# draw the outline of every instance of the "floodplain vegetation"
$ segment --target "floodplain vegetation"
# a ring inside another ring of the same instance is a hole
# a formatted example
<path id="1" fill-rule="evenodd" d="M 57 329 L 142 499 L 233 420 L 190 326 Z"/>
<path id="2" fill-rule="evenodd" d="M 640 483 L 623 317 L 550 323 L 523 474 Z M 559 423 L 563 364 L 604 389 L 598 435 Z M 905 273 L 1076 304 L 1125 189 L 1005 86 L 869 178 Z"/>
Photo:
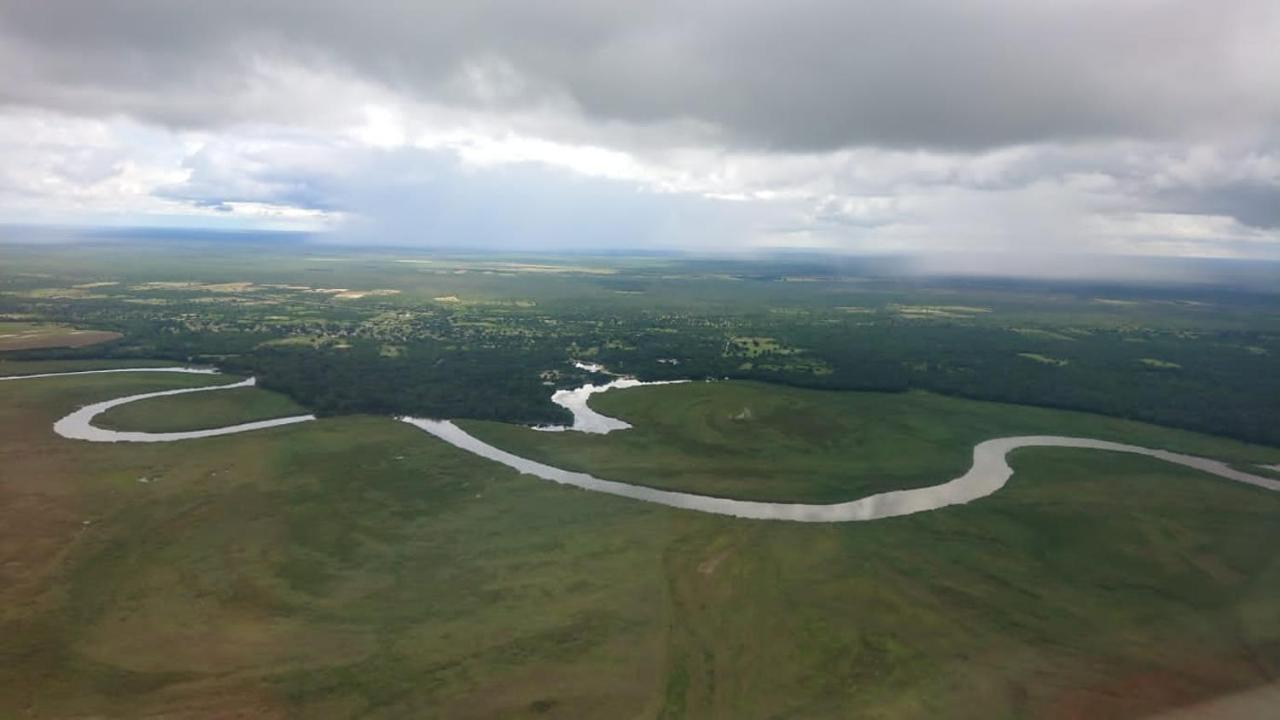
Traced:
<path id="1" fill-rule="evenodd" d="M 124 373 L 0 383 L 0 630 L 0 716 L 37 718 L 768 717 L 1132 717 L 1252 688 L 1280 672 L 1280 565 L 1267 541 L 1280 533 L 1280 495 L 1143 458 L 1080 450 L 1028 448 L 1011 457 L 1016 474 L 1004 491 L 966 506 L 878 522 L 823 525 L 744 521 L 665 508 L 546 483 L 472 456 L 387 417 L 351 416 L 239 435 L 176 443 L 121 445 L 69 442 L 50 433 L 51 422 L 81 404 L 125 394 L 226 382 L 226 377 Z M 932 396 L 788 390 L 737 382 L 617 390 L 599 397 L 600 407 L 637 421 L 635 430 L 593 438 L 539 434 L 545 459 L 620 474 L 650 463 L 656 477 L 696 460 L 676 481 L 683 489 L 816 499 L 913 484 L 961 464 L 968 432 L 1083 428 L 1088 417 Z M 1280 462 L 1280 450 L 1096 417 L 1095 431 L 1156 445 L 1168 444 L 1244 464 Z M 778 444 L 776 456 L 754 456 L 756 489 L 730 461 L 719 479 L 702 458 L 748 440 Z M 143 400 L 128 429 L 176 430 L 173 409 Z M 682 431 L 690 437 L 655 457 L 651 441 Z M 813 430 L 839 421 L 839 440 Z M 911 458 L 894 476 L 891 452 Z M 610 443 L 612 460 L 586 451 Z M 859 445 L 870 454 L 859 464 L 849 449 Z M 890 397 L 904 397 L 909 407 L 893 412 Z M 833 469 L 848 461 L 843 490 Z"/>
<path id="2" fill-rule="evenodd" d="M 222 427 L 229 425 L 306 414 L 306 410 L 288 398 L 277 393 L 250 387 L 211 392 L 145 399 L 110 409 L 95 418 L 94 424 L 105 429 L 150 432 L 177 432 Z"/>
<path id="3" fill-rule="evenodd" d="M 928 486 L 960 476 L 971 466 L 974 445 L 995 437 L 1049 434 L 1096 438 L 1223 459 L 1251 469 L 1280 459 L 1279 450 L 1131 421 L 1083 413 L 952 398 L 920 391 L 902 393 L 832 392 L 737 381 L 718 381 L 655 386 L 640 392 L 611 391 L 591 398 L 592 408 L 630 423 L 634 429 L 602 436 L 582 433 L 546 433 L 522 426 L 484 421 L 460 421 L 465 430 L 502 449 L 555 466 L 636 484 L 741 499 L 785 502 L 838 503 L 880 492 Z"/>
<path id="4" fill-rule="evenodd" d="M 944 481 L 968 468 L 973 443 L 998 435 L 1048 433 L 1104 438 L 1219 458 L 1256 473 L 1280 462 L 1280 300 L 1272 284 L 1147 286 L 901 277 L 847 261 L 761 263 L 664 258 L 490 258 L 366 250 L 106 243 L 89 246 L 5 246 L 0 291 L 0 335 L 118 333 L 86 347 L 25 346 L 0 352 L 0 376 L 192 362 L 220 367 L 226 375 L 105 374 L 0 382 L 0 718 L 411 718 L 1138 717 L 1254 689 L 1280 675 L 1280 495 L 1145 458 L 1077 449 L 1023 448 L 1010 457 L 1016 475 L 1001 492 L 968 505 L 883 521 L 826 525 L 747 521 L 676 510 L 545 483 L 461 451 L 390 417 L 400 413 L 459 419 L 468 430 L 514 453 L 613 479 L 729 497 L 824 503 Z M 54 420 L 87 403 L 149 391 L 222 384 L 255 374 L 261 387 L 141 401 L 106 412 L 98 422 L 121 430 L 176 431 L 317 411 L 318 422 L 172 444 L 101 444 L 67 441 L 50 432 Z M 646 378 L 697 381 L 603 393 L 591 405 L 636 427 L 606 436 L 532 432 L 522 424 L 566 420 L 551 391 L 610 377 L 581 369 L 575 361 Z"/>

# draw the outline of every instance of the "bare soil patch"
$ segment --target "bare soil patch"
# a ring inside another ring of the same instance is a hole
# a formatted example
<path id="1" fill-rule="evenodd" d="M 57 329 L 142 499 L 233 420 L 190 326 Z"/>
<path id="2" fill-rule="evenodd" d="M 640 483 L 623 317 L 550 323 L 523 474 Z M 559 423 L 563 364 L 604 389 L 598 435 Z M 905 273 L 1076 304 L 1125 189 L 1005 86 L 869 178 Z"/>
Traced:
<path id="1" fill-rule="evenodd" d="M 17 329 L 7 329 L 0 324 L 0 351 L 61 347 L 82 347 L 119 339 L 122 335 L 118 332 L 90 330 L 79 330 L 71 328 L 52 326 L 29 326 Z"/>

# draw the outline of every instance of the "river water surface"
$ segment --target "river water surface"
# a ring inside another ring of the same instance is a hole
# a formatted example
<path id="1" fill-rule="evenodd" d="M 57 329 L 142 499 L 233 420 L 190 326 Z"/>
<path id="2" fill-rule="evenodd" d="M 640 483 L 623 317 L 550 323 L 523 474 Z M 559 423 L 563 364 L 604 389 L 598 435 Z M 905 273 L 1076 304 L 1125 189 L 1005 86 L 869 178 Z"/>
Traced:
<path id="1" fill-rule="evenodd" d="M 597 478 L 588 474 L 560 469 L 509 453 L 475 438 L 450 421 L 405 417 L 400 419 L 458 448 L 539 478 L 593 492 L 600 492 L 681 509 L 751 519 L 808 522 L 839 522 L 864 521 L 907 515 L 970 502 L 997 492 L 1013 475 L 1006 456 L 1016 449 L 1031 447 L 1066 447 L 1135 454 L 1201 470 L 1219 477 L 1279 492 L 1280 480 L 1246 473 L 1217 460 L 1095 439 L 1051 435 L 1004 437 L 983 441 L 974 447 L 972 467 L 962 476 L 934 486 L 881 493 L 847 502 L 826 505 L 748 501 L 667 490 Z M 54 423 L 53 431 L 66 438 L 96 442 L 167 442 L 219 436 L 312 421 L 315 415 L 300 415 L 194 431 L 155 433 L 114 431 L 93 426 L 92 420 L 106 410 L 143 399 L 255 386 L 254 378 L 225 385 L 162 391 L 124 397 L 84 406 Z M 601 434 L 630 428 L 629 423 L 597 413 L 588 407 L 587 400 L 596 393 L 651 384 L 624 377 L 602 386 L 591 385 L 556 392 L 552 400 L 573 413 L 573 426 L 559 430 Z M 194 368 L 132 368 L 2 377 L 0 381 L 117 372 L 173 372 L 211 374 L 217 371 Z"/>

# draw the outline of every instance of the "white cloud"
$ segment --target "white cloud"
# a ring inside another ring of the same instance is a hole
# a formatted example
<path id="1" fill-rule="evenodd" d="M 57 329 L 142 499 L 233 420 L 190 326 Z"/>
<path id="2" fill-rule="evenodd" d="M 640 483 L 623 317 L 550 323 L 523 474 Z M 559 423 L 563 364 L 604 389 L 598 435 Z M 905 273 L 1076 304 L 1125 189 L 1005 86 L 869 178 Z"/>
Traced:
<path id="1" fill-rule="evenodd" d="M 184 25 L 170 47 L 108 17 L 107 27 L 29 28 L 0 52 L 3 61 L 25 62 L 0 108 L 0 222 L 159 222 L 338 230 L 345 237 L 412 241 L 425 226 L 440 238 L 495 245 L 666 245 L 674 247 L 817 247 L 865 252 L 976 251 L 1029 254 L 1079 251 L 1274 256 L 1280 237 L 1280 151 L 1273 45 L 1258 41 L 1279 14 L 1235 0 L 1224 10 L 1187 12 L 1203 19 L 1207 48 L 1132 46 L 1107 34 L 1049 38 L 1042 70 L 1071 86 L 1054 89 L 1015 66 L 990 77 L 977 72 L 989 52 L 962 38 L 935 47 L 973 53 L 954 57 L 956 86 L 944 57 L 912 58 L 892 47 L 850 49 L 885 61 L 873 77 L 852 64 L 828 28 L 756 10 L 722 33 L 677 23 L 659 9 L 617 10 L 638 15 L 630 32 L 601 8 L 580 8 L 562 28 L 564 43 L 544 46 L 546 26 L 501 36 L 507 43 L 472 45 L 436 34 L 441 45 L 405 55 L 397 27 L 388 48 L 317 43 L 336 28 L 290 26 L 268 8 L 262 33 L 212 13 L 206 20 L 217 44 Z M 1051 12 L 1019 8 L 1009 22 L 1040 38 L 1043 18 L 1067 12 L 1056 4 Z M 1115 30 L 1105 8 L 1090 1 L 1072 27 Z M 1039 62 L 1027 39 L 996 30 L 1012 61 Z M 1187 19 L 1161 15 L 1155 26 L 1176 40 L 1199 29 Z M 966 26 L 992 8 L 936 11 Z M 441 11 L 439 21 L 471 32 L 472 15 Z M 1096 58 L 1079 58 L 1094 48 L 1124 71 L 1109 79 Z M 322 3 L 316 18 L 349 18 L 347 9 Z M 1044 114 L 1069 100 L 1089 107 L 1054 118 Z M 64 48 L 62 31 L 84 40 L 83 57 Z M 801 72 L 806 54 L 830 62 L 819 72 Z M 1013 118 L 989 138 L 979 120 Z M 906 9 L 868 16 L 878 28 Z M 760 56 L 740 57 L 751 38 L 761 41 Z M 871 111 L 844 101 L 866 97 L 881 101 Z M 1172 80 L 1197 81 L 1180 95 Z M 567 46 L 582 49 L 582 57 L 564 58 Z M 924 28 L 942 22 L 926 12 Z M 947 111 L 919 116 L 921 107 Z M 1141 17 L 1131 6 L 1120 17 Z"/>
<path id="2" fill-rule="evenodd" d="M 607 147 L 563 142 L 522 134 L 490 119 L 439 126 L 431 108 L 370 98 L 345 124 L 307 128 L 259 124 L 203 131 L 167 131 L 125 119 L 85 119 L 36 110 L 0 114 L 0 211 L 8 221 L 151 221 L 185 217 L 190 223 L 308 229 L 381 226 L 374 214 L 394 213 L 400 226 L 420 193 L 440 194 L 432 182 L 455 182 L 469 172 L 471 190 L 487 187 L 484 177 L 508 178 L 507 168 L 543 168 L 526 177 L 580 177 L 560 189 L 580 195 L 584 217 L 594 212 L 592 183 L 603 183 L 616 200 L 619 186 L 649 212 L 701 198 L 700 223 L 716 215 L 716 233 L 695 225 L 681 230 L 665 219 L 662 234 L 669 245 L 691 247 L 816 247 L 867 252 L 902 252 L 964 249 L 1007 252 L 1111 251 L 1186 254 L 1275 254 L 1276 231 L 1249 226 L 1223 213 L 1169 212 L 1151 204 L 1152 193 L 1244 181 L 1278 186 L 1276 156 L 1261 149 L 1120 142 L 1077 145 L 1024 145 L 972 153 L 857 148 L 829 153 L 768 153 L 708 148 Z M 411 170 L 414 157 L 453 157 L 457 164 Z M 380 183 L 375 175 L 396 164 L 396 182 Z M 591 240 L 599 245 L 635 236 L 622 232 Z M 466 220 L 457 215 L 449 221 L 455 233 Z M 498 202 L 511 202 L 511 188 L 504 188 Z"/>

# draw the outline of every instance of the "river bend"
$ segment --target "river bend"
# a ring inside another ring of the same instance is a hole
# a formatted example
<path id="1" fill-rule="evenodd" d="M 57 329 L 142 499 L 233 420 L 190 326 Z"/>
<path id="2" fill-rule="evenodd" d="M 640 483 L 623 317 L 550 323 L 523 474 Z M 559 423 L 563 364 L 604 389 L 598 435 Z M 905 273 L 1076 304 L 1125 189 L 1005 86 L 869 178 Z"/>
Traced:
<path id="1" fill-rule="evenodd" d="M 594 492 L 599 492 L 681 509 L 748 519 L 823 523 L 865 521 L 901 516 L 967 503 L 991 495 L 1006 485 L 1013 473 L 1006 456 L 1016 449 L 1032 447 L 1067 447 L 1136 454 L 1196 469 L 1222 478 L 1280 492 L 1280 480 L 1247 473 L 1218 460 L 1096 439 L 1047 435 L 1003 437 L 984 441 L 974 447 L 972 467 L 961 476 L 933 486 L 880 493 L 844 503 L 826 504 L 783 503 L 736 500 L 661 489 L 598 478 L 588 474 L 561 469 L 512 454 L 479 440 L 449 421 L 406 417 L 398 418 L 455 447 L 541 479 Z M 300 415 L 192 431 L 155 433 L 106 430 L 92 425 L 95 416 L 120 405 L 151 398 L 255 386 L 255 378 L 238 382 L 222 385 L 137 394 L 84 406 L 55 422 L 53 430 L 65 438 L 95 442 L 167 442 L 219 436 L 312 421 L 315 415 Z M 602 386 L 591 385 L 557 392 L 554 400 L 574 414 L 573 426 L 559 429 L 603 434 L 632 427 L 623 421 L 600 414 L 586 406 L 592 393 L 650 384 L 622 378 Z M 127 372 L 176 372 L 213 375 L 215 370 L 179 367 L 162 368 L 130 368 L 0 377 L 6 381 L 76 375 Z"/>

